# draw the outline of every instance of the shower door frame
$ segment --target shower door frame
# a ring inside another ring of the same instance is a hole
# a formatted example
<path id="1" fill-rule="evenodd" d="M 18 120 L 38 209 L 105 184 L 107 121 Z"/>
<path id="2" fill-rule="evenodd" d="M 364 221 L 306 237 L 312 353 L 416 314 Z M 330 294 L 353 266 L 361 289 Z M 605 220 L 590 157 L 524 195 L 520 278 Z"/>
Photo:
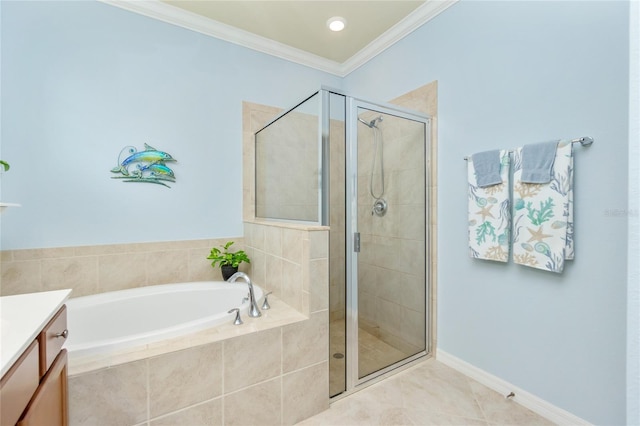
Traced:
<path id="1" fill-rule="evenodd" d="M 346 96 L 346 157 L 345 161 L 346 193 L 346 220 L 345 225 L 346 253 L 346 302 L 346 390 L 335 397 L 347 396 L 363 384 L 387 375 L 392 371 L 409 364 L 432 353 L 431 330 L 431 307 L 429 303 L 431 293 L 430 264 L 430 236 L 429 229 L 430 217 L 429 212 L 431 200 L 429 196 L 431 119 L 428 115 L 393 105 L 376 103 L 352 97 Z M 365 109 L 423 123 L 424 127 L 424 190 L 425 210 L 424 214 L 425 228 L 425 264 L 424 268 L 425 286 L 425 350 L 397 362 L 363 377 L 359 378 L 358 300 L 358 253 L 355 249 L 355 234 L 358 230 L 357 214 L 358 210 L 357 184 L 358 170 L 358 134 L 358 108 Z"/>

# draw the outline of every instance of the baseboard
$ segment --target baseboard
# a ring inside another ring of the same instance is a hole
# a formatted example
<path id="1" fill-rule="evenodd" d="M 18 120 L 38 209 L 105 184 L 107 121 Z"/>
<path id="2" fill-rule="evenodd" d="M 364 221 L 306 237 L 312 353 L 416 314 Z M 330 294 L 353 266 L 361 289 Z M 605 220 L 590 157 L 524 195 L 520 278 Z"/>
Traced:
<path id="1" fill-rule="evenodd" d="M 454 369 L 501 394 L 506 396 L 512 392 L 516 395 L 511 398 L 514 401 L 554 423 L 560 425 L 591 425 L 590 423 L 538 397 L 515 386 L 508 382 L 439 349 L 436 351 L 436 360 Z"/>

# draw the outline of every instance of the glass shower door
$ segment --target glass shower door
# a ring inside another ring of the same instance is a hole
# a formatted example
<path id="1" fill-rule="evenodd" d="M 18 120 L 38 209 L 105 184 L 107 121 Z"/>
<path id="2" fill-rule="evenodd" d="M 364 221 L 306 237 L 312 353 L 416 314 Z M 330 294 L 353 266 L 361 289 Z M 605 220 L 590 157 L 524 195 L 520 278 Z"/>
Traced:
<path id="1" fill-rule="evenodd" d="M 357 260 L 351 271 L 353 279 L 357 280 L 357 289 L 353 289 L 351 294 L 357 307 L 356 329 L 357 341 L 357 373 L 358 383 L 379 375 L 418 355 L 424 354 L 427 349 L 426 328 L 427 291 L 426 266 L 427 253 L 426 206 L 426 135 L 427 124 L 423 118 L 420 122 L 408 115 L 359 102 L 357 109 L 356 149 L 357 173 L 355 180 L 357 202 L 352 222 L 355 226 L 354 241 L 354 256 Z"/>

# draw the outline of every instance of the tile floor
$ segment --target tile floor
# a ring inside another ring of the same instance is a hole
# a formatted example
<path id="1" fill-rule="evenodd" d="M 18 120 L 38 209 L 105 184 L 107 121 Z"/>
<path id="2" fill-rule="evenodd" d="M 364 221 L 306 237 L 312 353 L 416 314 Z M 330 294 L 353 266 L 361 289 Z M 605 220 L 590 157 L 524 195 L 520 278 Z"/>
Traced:
<path id="1" fill-rule="evenodd" d="M 413 355 L 413 353 L 405 353 L 383 341 L 360 327 L 359 332 L 359 375 L 362 377 L 372 373 Z M 344 320 L 337 320 L 330 323 L 330 395 L 338 394 L 345 388 L 345 380 L 344 371 L 346 358 L 344 357 L 345 351 L 345 343 Z M 342 359 L 335 356 L 342 355 Z"/>
<path id="2" fill-rule="evenodd" d="M 299 423 L 298 426 L 394 425 L 552 425 L 553 423 L 460 373 L 433 359 L 429 359 L 382 381 L 344 398 L 332 403 L 330 409 Z"/>

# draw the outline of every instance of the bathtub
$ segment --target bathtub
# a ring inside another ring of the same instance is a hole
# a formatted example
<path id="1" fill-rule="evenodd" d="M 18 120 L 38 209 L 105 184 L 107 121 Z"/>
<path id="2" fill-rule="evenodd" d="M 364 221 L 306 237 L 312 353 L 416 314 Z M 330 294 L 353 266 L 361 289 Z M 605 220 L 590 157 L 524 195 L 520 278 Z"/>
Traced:
<path id="1" fill-rule="evenodd" d="M 210 281 L 150 286 L 104 293 L 69 299 L 67 303 L 67 317 L 69 336 L 65 345 L 71 358 L 108 352 L 115 352 L 187 334 L 233 321 L 235 314 L 228 314 L 229 310 L 238 307 L 246 320 L 250 304 L 242 299 L 248 295 L 248 285 L 242 281 L 234 283 Z M 254 284 L 254 292 L 257 301 L 263 296 L 263 290 Z"/>

